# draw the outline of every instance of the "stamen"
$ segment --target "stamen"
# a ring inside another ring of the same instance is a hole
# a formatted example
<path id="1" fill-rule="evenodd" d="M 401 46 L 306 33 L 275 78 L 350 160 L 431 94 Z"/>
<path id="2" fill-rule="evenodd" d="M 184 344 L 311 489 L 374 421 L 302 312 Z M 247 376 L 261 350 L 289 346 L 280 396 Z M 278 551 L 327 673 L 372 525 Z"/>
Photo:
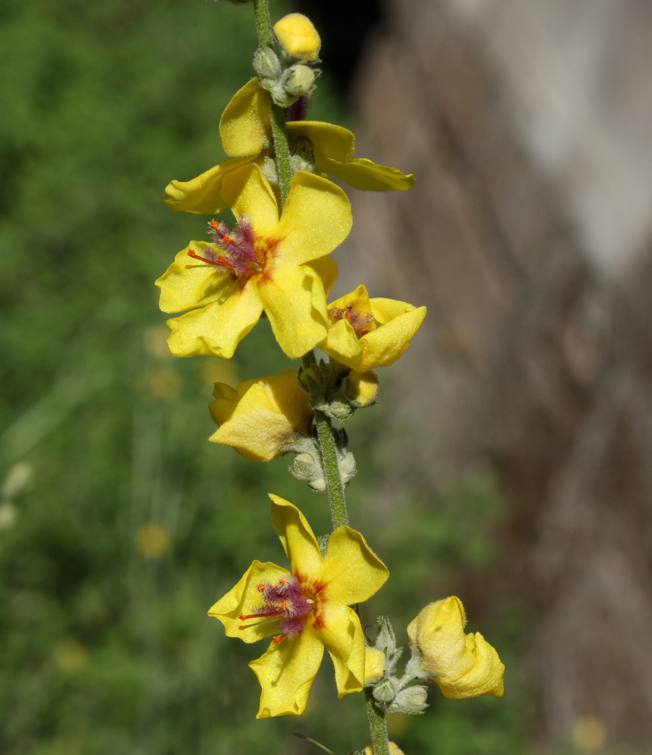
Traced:
<path id="1" fill-rule="evenodd" d="M 356 310 L 353 304 L 348 304 L 343 308 L 333 308 L 330 312 L 331 319 L 336 322 L 342 319 L 347 320 L 351 325 L 358 339 L 374 329 L 375 323 L 372 313 L 363 313 Z"/>

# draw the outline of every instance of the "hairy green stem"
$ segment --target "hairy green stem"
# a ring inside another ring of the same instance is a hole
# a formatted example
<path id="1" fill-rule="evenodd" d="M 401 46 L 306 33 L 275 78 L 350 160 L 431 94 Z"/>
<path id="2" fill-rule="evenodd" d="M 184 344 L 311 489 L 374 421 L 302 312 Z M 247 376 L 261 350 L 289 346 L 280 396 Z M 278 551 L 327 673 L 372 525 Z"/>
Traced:
<path id="1" fill-rule="evenodd" d="M 378 708 L 375 703 L 372 694 L 370 690 L 366 690 L 365 694 L 367 699 L 367 714 L 371 739 L 372 749 L 374 755 L 389 755 L 389 744 L 386 717 Z"/>
<path id="2" fill-rule="evenodd" d="M 315 422 L 320 453 L 326 482 L 332 527 L 333 530 L 342 525 L 347 525 L 349 521 L 344 487 L 339 470 L 334 429 L 330 419 L 323 412 L 315 411 Z M 286 202 L 289 192 L 292 175 L 289 144 L 287 133 L 285 114 L 282 108 L 272 102 L 270 97 L 272 133 L 281 209 Z M 385 716 L 376 706 L 369 690 L 366 690 L 369 728 L 374 755 L 389 755 L 387 725 Z M 258 41 L 260 46 L 271 46 L 273 39 L 268 0 L 254 0 L 254 8 Z M 310 366 L 316 363 L 315 354 L 311 351 L 303 357 L 304 366 Z"/>
<path id="3" fill-rule="evenodd" d="M 288 197 L 292 176 L 289 143 L 285 125 L 286 121 L 284 109 L 273 102 L 268 93 L 271 111 L 271 124 L 279 191 L 282 208 Z M 254 0 L 254 7 L 258 42 L 260 46 L 272 46 L 273 32 L 269 13 L 268 0 Z"/>

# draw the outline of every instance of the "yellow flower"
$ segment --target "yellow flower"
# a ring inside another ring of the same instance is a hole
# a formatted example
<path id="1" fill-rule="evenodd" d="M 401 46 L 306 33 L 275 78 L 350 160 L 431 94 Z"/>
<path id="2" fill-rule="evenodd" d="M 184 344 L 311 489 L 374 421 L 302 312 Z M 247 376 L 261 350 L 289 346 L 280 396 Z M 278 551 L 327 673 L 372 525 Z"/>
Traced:
<path id="1" fill-rule="evenodd" d="M 321 46 L 321 39 L 311 20 L 301 13 L 291 13 L 284 16 L 274 24 L 273 30 L 281 46 L 290 56 L 301 60 L 312 61 L 317 59 Z"/>
<path id="2" fill-rule="evenodd" d="M 504 692 L 503 680 L 505 668 L 496 651 L 480 633 L 463 633 L 467 621 L 463 605 L 459 598 L 452 596 L 427 605 L 408 626 L 408 633 L 411 643 L 416 646 L 422 657 L 422 666 L 440 688 L 445 697 L 461 699 L 487 694 L 502 698 Z"/>
<path id="3" fill-rule="evenodd" d="M 313 414 L 306 392 L 299 385 L 296 371 L 289 371 L 282 374 L 243 382 L 235 388 L 223 383 L 216 383 L 214 387 L 215 400 L 210 406 L 211 415 L 220 428 L 209 438 L 213 442 L 231 446 L 243 456 L 262 461 L 268 461 L 282 454 L 298 433 L 307 435 Z"/>
<path id="4" fill-rule="evenodd" d="M 306 518 L 292 503 L 271 494 L 273 523 L 289 560 L 289 570 L 268 562 L 254 561 L 238 583 L 209 609 L 209 614 L 223 623 L 226 635 L 250 643 L 272 636 L 272 641 L 265 653 L 249 664 L 262 686 L 258 718 L 285 715 L 301 715 L 305 709 L 311 687 L 322 660 L 324 649 L 328 650 L 334 665 L 336 684 L 339 696 L 362 690 L 364 683 L 365 649 L 363 630 L 358 615 L 350 606 L 367 600 L 384 584 L 389 574 L 385 565 L 369 548 L 360 533 L 343 525 L 332 532 L 324 557 Z"/>
<path id="5" fill-rule="evenodd" d="M 227 176 L 246 162 L 262 162 L 265 156 L 271 154 L 271 113 L 268 93 L 260 87 L 257 79 L 251 79 L 233 97 L 226 107 L 220 120 L 219 129 L 224 151 L 230 159 L 211 168 L 189 181 L 172 180 L 165 189 L 165 203 L 173 210 L 212 215 L 228 203 L 223 193 L 223 185 Z M 404 174 L 399 169 L 377 164 L 367 158 L 354 158 L 355 138 L 352 132 L 340 126 L 318 121 L 296 121 L 287 123 L 292 152 L 305 159 L 317 173 L 332 175 L 358 189 L 382 191 L 411 189 L 415 181 L 413 174 Z"/>
<path id="6" fill-rule="evenodd" d="M 173 263 L 155 283 L 161 289 L 160 308 L 167 313 L 189 312 L 167 322 L 171 332 L 167 345 L 175 356 L 208 355 L 231 358 L 240 342 L 255 325 L 264 310 L 280 346 L 289 358 L 301 357 L 325 337 L 327 328 L 325 290 L 336 275 L 336 264 L 328 258 L 318 259 L 328 254 L 347 237 L 352 223 L 350 204 L 344 192 L 330 181 L 306 172 L 297 172 L 293 178 L 289 195 L 280 217 L 275 194 L 256 164 L 230 171 L 223 182 L 223 192 L 238 222 L 233 232 L 224 223 L 213 220 L 209 224 L 212 243 L 193 242 L 177 254 Z"/>
<path id="7" fill-rule="evenodd" d="M 385 654 L 376 648 L 367 646 L 365 649 L 365 687 L 374 684 L 383 677 L 385 669 Z"/>
<path id="8" fill-rule="evenodd" d="M 364 372 L 376 367 L 389 365 L 398 359 L 405 351 L 424 320 L 427 307 L 415 307 L 405 302 L 384 298 L 369 298 L 365 285 L 359 285 L 355 290 L 328 305 L 330 324 L 327 337 L 319 346 L 336 360 L 357 372 Z"/>

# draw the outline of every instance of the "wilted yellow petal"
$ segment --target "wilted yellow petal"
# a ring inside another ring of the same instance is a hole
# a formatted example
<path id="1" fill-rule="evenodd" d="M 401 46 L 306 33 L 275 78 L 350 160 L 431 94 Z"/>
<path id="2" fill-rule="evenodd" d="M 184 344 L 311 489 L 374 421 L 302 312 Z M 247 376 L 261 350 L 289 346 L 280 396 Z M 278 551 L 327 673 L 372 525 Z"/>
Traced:
<path id="1" fill-rule="evenodd" d="M 261 594 L 257 586 L 263 583 L 275 584 L 282 579 L 289 579 L 291 576 L 288 571 L 270 562 L 262 563 L 258 561 L 254 561 L 235 586 L 230 590 L 209 609 L 208 615 L 219 620 L 224 625 L 226 636 L 239 638 L 246 643 L 252 643 L 274 634 L 278 627 L 278 621 L 265 621 L 258 618 L 246 620 L 239 616 L 252 614 L 261 604 Z"/>
<path id="2" fill-rule="evenodd" d="M 369 547 L 361 533 L 349 527 L 340 526 L 331 534 L 319 578 L 328 585 L 327 590 L 328 599 L 347 606 L 366 601 L 382 587 L 389 577 L 389 571 L 385 565 Z"/>
<path id="3" fill-rule="evenodd" d="M 270 144 L 270 112 L 269 95 L 260 86 L 257 79 L 253 78 L 246 83 L 232 98 L 225 108 L 221 117 L 219 129 L 224 151 L 231 157 L 251 157 L 256 156 Z"/>
<path id="4" fill-rule="evenodd" d="M 306 434 L 313 414 L 307 395 L 300 386 L 295 371 L 289 371 L 280 375 L 263 377 L 240 385 L 237 390 L 217 383 L 214 389 L 219 393 L 210 407 L 211 414 L 220 427 L 211 437 L 210 441 L 231 446 L 243 455 L 257 460 L 268 461 L 283 453 L 285 445 L 293 439 L 296 433 Z"/>
<path id="5" fill-rule="evenodd" d="M 272 643 L 263 655 L 249 664 L 256 675 L 261 687 L 261 695 L 257 718 L 265 718 L 284 715 L 301 715 L 306 707 L 311 687 L 322 660 L 324 650 L 324 646 L 308 628 L 296 636 L 287 638 L 279 645 Z"/>
<path id="6" fill-rule="evenodd" d="M 272 521 L 289 560 L 291 571 L 313 579 L 319 576 L 322 563 L 320 548 L 311 527 L 300 510 L 290 502 L 273 494 L 268 495 L 272 502 Z"/>
<path id="7" fill-rule="evenodd" d="M 212 167 L 193 179 L 186 181 L 172 180 L 165 189 L 165 204 L 175 211 L 184 211 L 192 213 L 209 215 L 217 213 L 227 203 L 221 193 L 223 179 L 228 173 L 246 163 L 248 159 L 232 159 Z"/>
<path id="8" fill-rule="evenodd" d="M 432 679 L 440 688 L 444 696 L 451 698 L 465 698 L 488 694 L 501 698 L 504 692 L 503 681 L 505 668 L 496 651 L 479 633 L 465 635 L 466 616 L 460 599 L 454 596 L 427 605 L 407 627 L 411 643 L 416 646 L 421 654 L 423 668 L 432 675 Z"/>
<path id="9" fill-rule="evenodd" d="M 405 191 L 411 189 L 415 184 L 415 176 L 411 174 L 406 174 L 397 168 L 376 163 L 366 158 L 354 158 L 347 161 L 340 162 L 324 155 L 320 155 L 320 159 L 316 161 L 316 169 L 320 172 L 324 172 L 337 178 L 357 189 L 368 191 Z"/>

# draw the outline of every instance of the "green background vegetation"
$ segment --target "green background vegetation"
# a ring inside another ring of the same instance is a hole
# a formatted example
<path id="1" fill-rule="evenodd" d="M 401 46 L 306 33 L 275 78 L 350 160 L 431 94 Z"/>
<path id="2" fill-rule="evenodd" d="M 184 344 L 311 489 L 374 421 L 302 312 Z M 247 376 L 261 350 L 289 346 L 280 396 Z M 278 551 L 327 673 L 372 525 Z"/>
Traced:
<path id="1" fill-rule="evenodd" d="M 213 379 L 234 381 L 287 368 L 264 323 L 247 339 L 232 364 L 208 359 L 172 360 L 163 347 L 164 329 L 153 282 L 188 239 L 204 237 L 204 219 L 171 214 L 161 203 L 162 189 L 171 177 L 188 178 L 221 158 L 216 120 L 231 95 L 248 77 L 254 42 L 250 9 L 207 1 L 81 0 L 8 0 L 0 6 L 0 162 L 0 278 L 1 326 L 0 482 L 9 475 L 0 507 L 0 752 L 16 755 L 202 755 L 319 752 L 291 735 L 296 730 L 316 737 L 341 754 L 366 743 L 364 707 L 358 695 L 337 703 L 328 661 L 317 682 L 306 718 L 254 721 L 259 688 L 246 663 L 264 650 L 225 639 L 219 624 L 205 615 L 212 602 L 234 583 L 253 558 L 280 560 L 283 554 L 271 531 L 265 494 L 270 489 L 302 505 L 319 533 L 329 528 L 325 502 L 286 475 L 287 460 L 259 466 L 205 440 L 212 429 L 206 408 Z M 375 512 L 373 494 L 383 465 L 374 458 L 374 433 L 385 410 L 382 406 L 353 420 L 352 443 L 362 471 L 351 487 L 352 519 L 392 567 L 393 578 L 367 612 L 388 612 L 400 627 L 460 572 L 484 568 L 496 557 L 490 532 L 503 507 L 490 482 L 481 480 L 434 499 L 431 492 L 406 489 L 392 512 Z M 509 666 L 508 699 L 450 702 L 433 689 L 431 710 L 422 718 L 392 720 L 392 731 L 407 753 L 483 755 L 523 752 L 529 713 L 518 661 Z M 513 608 L 499 607 L 481 625 L 508 662 L 517 655 L 523 618 Z M 326 77 L 320 86 L 315 115 L 340 117 Z M 155 525 L 164 539 L 158 555 L 143 541 L 143 528 Z M 10 490 L 11 480 L 27 470 L 30 480 L 19 490 Z"/>

